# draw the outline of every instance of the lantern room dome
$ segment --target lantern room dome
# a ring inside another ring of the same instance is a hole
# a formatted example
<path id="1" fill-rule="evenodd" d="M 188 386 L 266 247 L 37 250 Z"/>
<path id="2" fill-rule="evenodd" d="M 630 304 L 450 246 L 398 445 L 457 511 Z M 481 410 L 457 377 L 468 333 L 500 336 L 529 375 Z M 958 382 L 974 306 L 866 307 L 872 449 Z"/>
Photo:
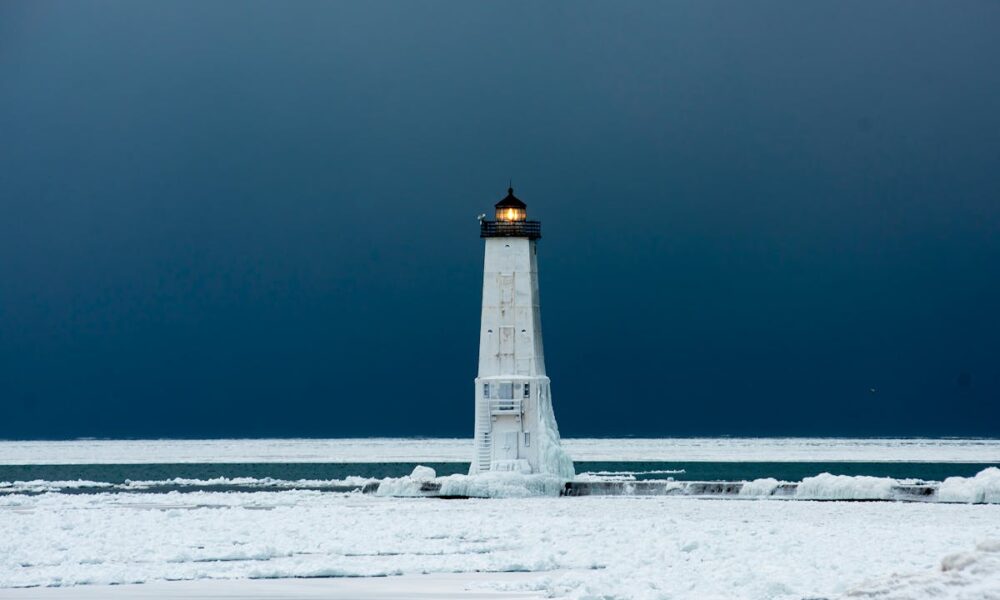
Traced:
<path id="1" fill-rule="evenodd" d="M 535 241 L 541 237 L 539 221 L 527 221 L 526 204 L 514 195 L 513 188 L 508 188 L 507 196 L 495 204 L 495 220 L 487 220 L 484 215 L 480 215 L 480 238 L 508 237 L 520 237 Z"/>
<path id="2" fill-rule="evenodd" d="M 526 209 L 526 204 L 515 196 L 514 196 L 512 187 L 509 187 L 507 196 L 494 205 L 496 210 L 495 216 L 498 221 L 513 222 L 527 220 Z"/>

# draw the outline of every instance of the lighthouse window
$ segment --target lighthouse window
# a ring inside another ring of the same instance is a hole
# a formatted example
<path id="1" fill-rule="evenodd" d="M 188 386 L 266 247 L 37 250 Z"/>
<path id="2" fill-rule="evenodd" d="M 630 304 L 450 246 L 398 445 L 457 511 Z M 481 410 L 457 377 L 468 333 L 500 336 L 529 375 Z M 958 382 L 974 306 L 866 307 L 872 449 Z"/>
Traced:
<path id="1" fill-rule="evenodd" d="M 513 382 L 507 382 L 505 383 L 500 383 L 499 398 L 508 400 L 513 399 Z"/>
<path id="2" fill-rule="evenodd" d="M 524 446 L 526 447 L 530 447 L 530 432 L 524 432 Z"/>
<path id="3" fill-rule="evenodd" d="M 487 400 L 490 396 L 490 384 L 488 383 L 484 383 L 483 386 L 483 398 L 487 398 Z"/>
<path id="4" fill-rule="evenodd" d="M 525 383 L 523 387 L 523 397 L 526 398 L 530 398 L 530 383 Z"/>

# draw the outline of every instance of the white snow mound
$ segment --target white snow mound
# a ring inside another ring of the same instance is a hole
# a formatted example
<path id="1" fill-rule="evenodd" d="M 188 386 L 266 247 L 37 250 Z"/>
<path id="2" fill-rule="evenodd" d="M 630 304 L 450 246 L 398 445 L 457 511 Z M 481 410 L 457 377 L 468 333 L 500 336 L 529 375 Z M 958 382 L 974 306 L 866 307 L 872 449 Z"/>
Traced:
<path id="1" fill-rule="evenodd" d="M 774 478 L 763 478 L 745 482 L 741 488 L 739 494 L 741 496 L 749 496 L 754 497 L 765 496 L 771 496 L 775 490 L 782 482 Z"/>
<path id="2" fill-rule="evenodd" d="M 942 558 L 939 568 L 924 573 L 894 574 L 885 578 L 869 580 L 847 592 L 846 598 L 877 598 L 881 600 L 921 600 L 931 598 L 938 600 L 992 600 L 1000 598 L 1000 540 L 981 541 L 974 551 L 951 554 Z"/>
<path id="3" fill-rule="evenodd" d="M 409 478 L 420 481 L 428 481 L 436 478 L 436 471 L 432 468 L 421 465 L 417 465 L 410 474 Z"/>
<path id="4" fill-rule="evenodd" d="M 947 478 L 940 486 L 938 490 L 938 500 L 942 502 L 985 503 L 1000 503 L 1000 468 L 990 467 L 979 472 L 976 476 L 970 478 L 954 477 Z"/>
<path id="5" fill-rule="evenodd" d="M 895 480 L 890 478 L 859 476 L 833 475 L 829 473 L 822 473 L 816 476 L 804 478 L 797 488 L 796 497 L 801 499 L 844 500 L 888 500 L 892 498 L 892 490 Z"/>

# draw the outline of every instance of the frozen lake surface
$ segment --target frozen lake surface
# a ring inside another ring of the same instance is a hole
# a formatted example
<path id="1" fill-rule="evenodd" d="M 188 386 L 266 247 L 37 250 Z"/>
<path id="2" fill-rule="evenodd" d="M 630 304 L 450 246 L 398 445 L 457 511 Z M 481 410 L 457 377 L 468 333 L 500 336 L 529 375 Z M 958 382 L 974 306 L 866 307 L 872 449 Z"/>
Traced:
<path id="1" fill-rule="evenodd" d="M 0 464 L 13 465 L 47 464 L 239 463 L 317 463 L 468 462 L 472 453 L 472 439 L 361 438 L 357 439 L 279 439 L 0 441 Z M 717 438 L 603 439 L 564 439 L 562 443 L 575 461 L 786 462 L 926 462 L 1000 463 L 1000 439 L 844 438 Z"/>
<path id="2" fill-rule="evenodd" d="M 924 598 L 931 587 L 943 598 L 985 599 L 1000 593 L 1000 505 L 968 505 L 599 497 L 577 498 L 531 498 L 451 501 L 298 491 L 270 492 L 5 496 L 0 499 L 0 587 L 56 586 L 206 579 L 352 577 L 438 573 L 534 572 L 538 577 L 514 581 L 473 576 L 468 580 L 493 591 L 539 592 L 548 595 L 576 597 L 775 599 L 828 598 L 858 590 L 890 590 L 879 598 Z M 5 590 L 0 597 L 40 597 L 30 590 Z M 69 590 L 58 597 L 93 597 Z"/>
<path id="3" fill-rule="evenodd" d="M 419 462 L 433 464 L 448 482 L 466 469 L 472 441 L 432 439 L 297 440 L 83 440 L 60 442 L 0 442 L 0 598 L 44 599 L 228 597 L 233 599 L 302 598 L 477 598 L 534 597 L 734 600 L 838 598 L 1000 600 L 1000 477 L 999 440 L 687 438 L 566 440 L 584 481 L 741 479 L 749 482 L 736 498 L 648 497 L 533 497 L 456 500 L 389 497 L 341 491 L 340 486 L 365 484 L 378 477 L 401 478 Z M 812 501 L 807 499 L 893 498 L 886 493 L 899 477 L 942 480 L 942 503 Z M 801 482 L 799 500 L 761 498 L 779 482 L 775 478 Z M 402 491 L 420 488 L 421 482 L 403 477 L 385 487 Z"/>
<path id="4" fill-rule="evenodd" d="M 364 578 L 271 579 L 160 581 L 143 584 L 18 588 L 0 589 L 0 600 L 183 600 L 224 598 L 228 600 L 318 600 L 501 600 L 540 599 L 546 597 L 539 591 L 510 591 L 498 588 L 531 581 L 537 578 L 536 573 L 451 573 Z"/>

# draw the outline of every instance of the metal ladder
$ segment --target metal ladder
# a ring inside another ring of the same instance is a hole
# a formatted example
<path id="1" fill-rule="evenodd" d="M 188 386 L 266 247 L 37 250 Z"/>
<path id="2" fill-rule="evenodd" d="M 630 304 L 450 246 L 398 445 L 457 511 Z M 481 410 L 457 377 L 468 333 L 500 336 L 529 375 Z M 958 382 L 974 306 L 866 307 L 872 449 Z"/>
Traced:
<path id="1" fill-rule="evenodd" d="M 480 413 L 478 427 L 482 434 L 478 449 L 478 462 L 480 471 L 489 471 L 491 466 L 492 458 L 492 437 L 491 433 L 492 423 L 492 419 L 489 407 L 488 401 L 486 401 L 484 406 Z"/>

